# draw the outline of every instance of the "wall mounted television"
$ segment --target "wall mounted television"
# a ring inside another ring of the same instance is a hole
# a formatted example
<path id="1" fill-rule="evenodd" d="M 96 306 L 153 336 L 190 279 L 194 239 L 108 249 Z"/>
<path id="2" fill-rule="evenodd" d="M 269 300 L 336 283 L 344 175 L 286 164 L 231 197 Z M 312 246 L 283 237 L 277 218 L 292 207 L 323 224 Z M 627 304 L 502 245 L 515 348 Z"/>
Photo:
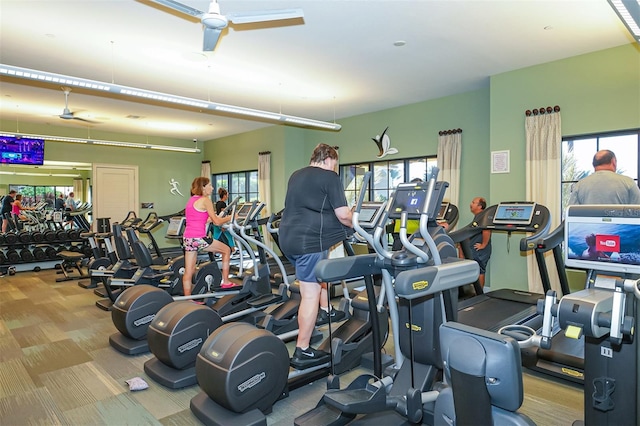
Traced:
<path id="1" fill-rule="evenodd" d="M 44 161 L 44 149 L 45 141 L 42 139 L 38 139 L 10 136 L 0 136 L 0 164 L 27 165 L 43 165 Z"/>

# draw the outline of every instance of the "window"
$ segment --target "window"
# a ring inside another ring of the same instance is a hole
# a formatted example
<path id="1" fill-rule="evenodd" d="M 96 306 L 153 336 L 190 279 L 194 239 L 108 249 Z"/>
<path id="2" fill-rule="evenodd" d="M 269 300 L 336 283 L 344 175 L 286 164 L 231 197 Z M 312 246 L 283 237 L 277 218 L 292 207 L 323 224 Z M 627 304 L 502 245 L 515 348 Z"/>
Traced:
<path id="1" fill-rule="evenodd" d="M 595 153 L 600 150 L 607 149 L 616 153 L 618 173 L 628 176 L 638 182 L 640 166 L 639 160 L 640 138 L 640 129 L 636 130 L 583 136 L 565 137 L 562 142 L 562 212 L 567 207 L 570 196 L 572 185 L 579 180 L 593 172 L 592 160 Z"/>
<path id="2" fill-rule="evenodd" d="M 363 178 L 366 172 L 372 171 L 372 181 L 368 192 L 365 196 L 365 200 L 384 201 L 388 200 L 392 192 L 399 183 L 408 182 L 414 179 L 419 179 L 426 180 L 432 171 L 437 164 L 436 156 L 417 158 L 344 165 L 340 165 L 340 174 L 345 191 L 348 204 L 351 206 L 355 205 L 362 185 Z"/>
<path id="3" fill-rule="evenodd" d="M 54 200 L 58 197 L 61 192 L 65 198 L 70 192 L 73 192 L 73 186 L 43 186 L 21 185 L 9 184 L 9 190 L 14 190 L 18 193 L 23 195 L 23 204 L 26 206 L 34 206 L 41 201 L 45 201 L 49 207 L 54 208 Z"/>
<path id="4" fill-rule="evenodd" d="M 243 202 L 259 200 L 258 181 L 258 171 L 256 170 L 249 171 L 217 174 L 212 176 L 212 181 L 214 188 L 213 198 L 214 204 L 217 199 L 217 194 L 218 188 L 226 188 L 229 193 L 229 200 L 234 200 L 237 196 L 241 196 Z"/>

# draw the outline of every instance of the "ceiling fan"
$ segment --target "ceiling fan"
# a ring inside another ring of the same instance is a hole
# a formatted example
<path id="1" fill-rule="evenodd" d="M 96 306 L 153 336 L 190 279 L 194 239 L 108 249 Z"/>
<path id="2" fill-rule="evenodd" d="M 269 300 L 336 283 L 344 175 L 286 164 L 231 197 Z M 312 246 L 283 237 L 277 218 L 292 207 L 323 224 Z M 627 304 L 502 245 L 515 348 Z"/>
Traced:
<path id="1" fill-rule="evenodd" d="M 60 118 L 67 120 L 77 120 L 89 123 L 96 123 L 90 120 L 75 116 L 73 111 L 72 113 L 68 107 L 68 101 L 69 95 L 72 89 L 68 87 L 61 87 L 65 95 L 65 106 L 62 114 L 59 115 Z"/>
<path id="2" fill-rule="evenodd" d="M 225 15 L 220 14 L 220 7 L 216 0 L 211 1 L 208 12 L 204 12 L 173 0 L 150 0 L 152 1 L 188 15 L 199 18 L 204 28 L 204 34 L 203 51 L 214 51 L 222 30 L 228 26 L 229 22 L 233 24 L 240 24 L 253 23 L 301 18 L 304 17 L 302 9 L 282 9 L 266 10 L 238 13 L 228 13 Z"/>

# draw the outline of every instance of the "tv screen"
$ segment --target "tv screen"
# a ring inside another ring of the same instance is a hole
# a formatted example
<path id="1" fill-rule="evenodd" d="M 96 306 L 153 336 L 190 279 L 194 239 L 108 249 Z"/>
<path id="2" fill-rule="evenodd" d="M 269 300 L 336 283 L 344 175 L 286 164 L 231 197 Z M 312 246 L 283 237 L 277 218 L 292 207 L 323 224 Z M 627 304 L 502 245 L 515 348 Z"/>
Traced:
<path id="1" fill-rule="evenodd" d="M 43 165 L 44 161 L 44 140 L 10 136 L 0 136 L 0 164 L 7 164 L 38 165 Z"/>
<path id="2" fill-rule="evenodd" d="M 640 273 L 640 206 L 580 206 L 570 206 L 565 216 L 565 263 L 567 267 L 619 273 Z"/>

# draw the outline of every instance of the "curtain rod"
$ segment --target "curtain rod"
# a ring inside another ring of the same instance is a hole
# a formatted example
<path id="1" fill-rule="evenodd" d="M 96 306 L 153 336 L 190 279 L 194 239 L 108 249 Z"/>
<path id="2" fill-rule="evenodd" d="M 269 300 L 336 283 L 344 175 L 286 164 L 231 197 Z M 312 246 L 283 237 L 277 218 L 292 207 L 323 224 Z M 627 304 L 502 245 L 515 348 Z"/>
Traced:
<path id="1" fill-rule="evenodd" d="M 549 114 L 553 112 L 560 112 L 560 107 L 557 105 L 553 107 L 549 106 L 545 107 L 541 107 L 540 109 L 526 110 L 524 114 L 528 117 L 532 115 L 536 116 L 539 115 L 544 115 L 545 113 Z"/>
<path id="2" fill-rule="evenodd" d="M 455 129 L 439 131 L 439 134 L 440 136 L 449 135 L 453 134 L 462 133 L 462 129 L 458 128 L 459 129 Z"/>

